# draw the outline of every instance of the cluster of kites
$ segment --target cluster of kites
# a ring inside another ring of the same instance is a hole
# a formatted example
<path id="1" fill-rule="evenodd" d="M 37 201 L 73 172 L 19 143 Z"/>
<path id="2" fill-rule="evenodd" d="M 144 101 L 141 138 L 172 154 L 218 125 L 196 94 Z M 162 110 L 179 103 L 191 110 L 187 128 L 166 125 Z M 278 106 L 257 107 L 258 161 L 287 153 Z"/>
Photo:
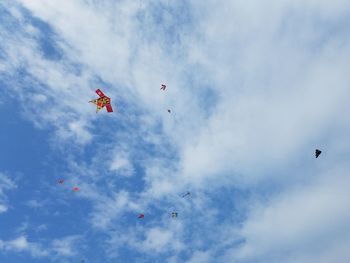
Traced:
<path id="1" fill-rule="evenodd" d="M 113 109 L 111 105 L 111 99 L 104 94 L 100 89 L 97 89 L 96 92 L 99 97 L 88 102 L 92 103 L 96 105 L 96 113 L 98 113 L 101 109 L 105 107 L 108 113 L 113 112 Z M 318 158 L 322 152 L 321 150 L 317 149 L 315 151 L 315 158 Z M 179 214 L 175 211 L 171 213 L 171 217 L 173 218 L 177 218 Z M 137 217 L 139 219 L 144 219 L 145 217 L 144 213 L 140 213 Z M 160 90 L 165 91 L 167 87 L 165 84 L 161 84 L 161 86 Z M 181 197 L 184 198 L 192 193 L 188 192 L 187 192 L 183 194 L 182 193 Z M 73 187 L 73 192 L 78 192 L 79 190 L 80 189 L 76 186 Z M 62 179 L 58 180 L 59 185 L 60 184 L 64 184 L 64 181 L 65 180 Z M 171 109 L 167 109 L 168 112 L 171 113 Z"/>
<path id="2" fill-rule="evenodd" d="M 113 110 L 110 97 L 108 97 L 99 89 L 97 89 L 96 92 L 99 97 L 88 102 L 96 105 L 96 113 L 98 113 L 101 109 L 106 108 L 107 112 L 113 112 Z M 170 213 L 172 218 L 177 218 L 178 214 L 175 210 L 174 212 Z M 165 91 L 167 87 L 165 84 L 161 84 L 161 86 L 160 90 Z M 144 219 L 145 215 L 141 213 L 136 217 L 139 219 Z M 75 186 L 74 186 L 72 190 L 73 192 L 77 192 L 79 191 L 79 187 Z M 181 197 L 184 198 L 192 193 L 188 192 L 187 192 L 183 194 L 182 193 Z M 64 184 L 64 180 L 59 178 L 58 183 L 59 184 L 63 185 Z M 167 109 L 167 113 L 171 113 L 171 109 Z"/>

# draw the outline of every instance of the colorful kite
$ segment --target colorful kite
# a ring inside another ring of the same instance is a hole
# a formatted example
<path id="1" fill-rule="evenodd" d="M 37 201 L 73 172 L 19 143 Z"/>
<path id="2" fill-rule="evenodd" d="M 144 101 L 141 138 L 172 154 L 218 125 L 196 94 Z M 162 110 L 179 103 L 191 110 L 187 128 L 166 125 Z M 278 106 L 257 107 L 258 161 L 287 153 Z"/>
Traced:
<path id="1" fill-rule="evenodd" d="M 106 106 L 107 112 L 113 112 L 113 111 L 112 107 L 110 103 L 111 103 L 111 99 L 109 97 L 105 96 L 103 92 L 99 89 L 97 89 L 96 92 L 100 97 L 100 98 L 89 101 L 91 103 L 93 103 L 97 105 L 96 113 L 104 107 Z"/>
<path id="2" fill-rule="evenodd" d="M 74 187 L 73 190 L 74 192 L 78 192 L 79 190 L 79 188 L 78 187 Z"/>

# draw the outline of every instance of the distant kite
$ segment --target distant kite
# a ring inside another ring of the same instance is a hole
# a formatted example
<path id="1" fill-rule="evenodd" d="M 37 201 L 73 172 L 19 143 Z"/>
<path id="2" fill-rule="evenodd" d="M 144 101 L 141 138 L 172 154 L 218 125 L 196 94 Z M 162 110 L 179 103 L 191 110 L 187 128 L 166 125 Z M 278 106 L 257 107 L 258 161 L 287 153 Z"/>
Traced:
<path id="1" fill-rule="evenodd" d="M 100 98 L 89 101 L 91 103 L 93 103 L 97 105 L 96 113 L 104 107 L 106 106 L 107 112 L 113 112 L 113 111 L 112 107 L 110 103 L 111 103 L 111 99 L 109 97 L 105 96 L 103 92 L 99 89 L 97 89 L 96 92 L 100 97 Z"/>
<path id="2" fill-rule="evenodd" d="M 165 91 L 166 87 L 166 85 L 164 84 L 162 84 L 160 89 L 164 91 Z"/>
<path id="3" fill-rule="evenodd" d="M 79 188 L 78 187 L 74 187 L 73 190 L 74 192 L 78 192 L 79 190 Z"/>
<path id="4" fill-rule="evenodd" d="M 172 212 L 172 216 L 171 214 L 172 218 L 177 218 L 178 214 L 177 212 Z"/>
<path id="5" fill-rule="evenodd" d="M 186 193 L 182 195 L 182 199 L 183 198 L 190 195 L 191 193 L 190 192 L 186 192 Z"/>
<path id="6" fill-rule="evenodd" d="M 62 180 L 61 178 L 59 181 L 58 179 L 58 184 L 63 184 L 64 182 L 63 178 Z"/>
<path id="7" fill-rule="evenodd" d="M 171 110 L 170 109 L 166 110 L 169 112 L 167 113 L 171 113 Z"/>
<path id="8" fill-rule="evenodd" d="M 138 218 L 140 219 L 144 219 L 144 214 L 139 214 Z"/>
<path id="9" fill-rule="evenodd" d="M 321 150 L 317 149 L 315 151 L 315 156 L 317 159 L 322 152 Z"/>

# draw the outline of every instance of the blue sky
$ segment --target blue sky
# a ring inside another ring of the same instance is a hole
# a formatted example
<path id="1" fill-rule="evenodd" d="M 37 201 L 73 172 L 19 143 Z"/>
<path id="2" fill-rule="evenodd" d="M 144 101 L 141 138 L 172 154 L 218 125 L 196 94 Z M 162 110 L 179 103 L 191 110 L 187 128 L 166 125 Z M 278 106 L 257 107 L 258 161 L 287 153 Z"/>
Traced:
<path id="1" fill-rule="evenodd" d="M 215 262 L 258 263 L 349 263 L 350 232 L 348 225 L 350 218 L 349 172 L 350 142 L 349 66 L 350 48 L 349 25 L 350 5 L 346 0 L 320 1 L 307 0 L 265 1 L 175 1 L 77 0 L 73 1 L 45 0 L 5 0 L 0 3 L 0 108 L 1 112 L 0 145 L 0 262 L 126 262 L 210 263 Z M 111 97 L 114 113 L 107 113 L 104 109 L 96 115 L 94 105 L 87 102 L 95 97 L 97 87 Z M 315 147 L 323 151 L 318 159 L 313 158 Z M 162 83 L 167 83 L 167 91 L 159 91 Z M 178 211 L 178 219 L 170 218 L 173 211 Z M 188 191 L 192 194 L 185 198 L 180 196 Z M 141 213 L 145 214 L 143 221 L 136 217 Z M 60 178 L 65 180 L 63 185 L 56 183 Z M 71 191 L 76 186 L 80 188 L 78 192 Z"/>

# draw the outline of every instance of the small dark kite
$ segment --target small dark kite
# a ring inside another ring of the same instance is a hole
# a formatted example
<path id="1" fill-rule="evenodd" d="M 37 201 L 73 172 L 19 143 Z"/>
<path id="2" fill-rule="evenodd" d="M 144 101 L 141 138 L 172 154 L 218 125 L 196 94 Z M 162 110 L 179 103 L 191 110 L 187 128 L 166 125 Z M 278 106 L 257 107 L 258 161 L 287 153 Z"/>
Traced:
<path id="1" fill-rule="evenodd" d="M 315 156 L 317 159 L 322 152 L 321 150 L 317 149 L 315 151 Z"/>
<path id="2" fill-rule="evenodd" d="M 144 214 L 139 214 L 138 218 L 141 219 L 145 218 L 144 217 Z"/>

